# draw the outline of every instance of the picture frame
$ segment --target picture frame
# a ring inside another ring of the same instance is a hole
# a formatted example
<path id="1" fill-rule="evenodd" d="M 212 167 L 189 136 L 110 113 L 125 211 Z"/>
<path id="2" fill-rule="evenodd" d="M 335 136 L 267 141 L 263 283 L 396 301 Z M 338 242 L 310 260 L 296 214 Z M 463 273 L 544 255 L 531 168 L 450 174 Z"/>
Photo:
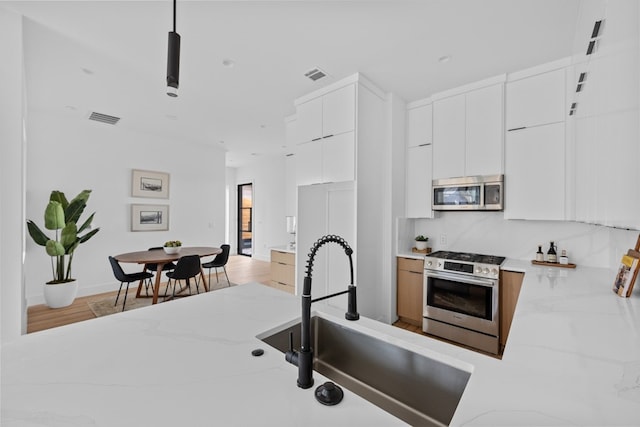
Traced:
<path id="1" fill-rule="evenodd" d="M 168 199 L 169 197 L 170 174 L 163 172 L 132 169 L 132 174 L 131 193 L 132 197 L 140 197 L 162 199 Z"/>
<path id="2" fill-rule="evenodd" d="M 139 204 L 131 204 L 131 231 L 169 231 L 169 205 Z"/>

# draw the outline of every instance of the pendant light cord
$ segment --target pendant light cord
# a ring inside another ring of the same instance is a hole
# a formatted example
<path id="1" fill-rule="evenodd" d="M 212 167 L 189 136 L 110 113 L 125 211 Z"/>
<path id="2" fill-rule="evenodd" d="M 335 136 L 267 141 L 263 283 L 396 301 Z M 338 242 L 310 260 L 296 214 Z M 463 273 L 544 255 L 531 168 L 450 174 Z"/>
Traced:
<path id="1" fill-rule="evenodd" d="M 175 34 L 176 30 L 176 0 L 173 0 L 173 31 Z"/>

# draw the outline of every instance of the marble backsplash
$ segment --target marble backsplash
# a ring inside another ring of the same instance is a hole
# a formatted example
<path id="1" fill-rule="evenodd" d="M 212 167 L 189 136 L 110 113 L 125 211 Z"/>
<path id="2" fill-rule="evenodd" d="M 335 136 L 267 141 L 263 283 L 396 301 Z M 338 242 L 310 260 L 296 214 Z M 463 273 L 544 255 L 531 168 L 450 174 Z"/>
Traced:
<path id="1" fill-rule="evenodd" d="M 565 221 L 542 221 L 504 220 L 502 212 L 438 212 L 435 219 L 397 218 L 398 253 L 409 253 L 414 245 L 414 237 L 421 233 L 429 238 L 429 246 L 434 250 L 447 250 L 505 256 L 512 259 L 529 260 L 534 259 L 538 244 L 542 245 L 545 255 L 548 249 L 550 241 L 555 241 L 559 256 L 562 249 L 566 250 L 570 263 L 605 268 L 614 268 L 618 266 L 621 256 L 630 248 L 634 247 L 639 234 L 637 230 L 625 230 L 602 226 Z M 446 244 L 440 239 L 444 236 Z"/>

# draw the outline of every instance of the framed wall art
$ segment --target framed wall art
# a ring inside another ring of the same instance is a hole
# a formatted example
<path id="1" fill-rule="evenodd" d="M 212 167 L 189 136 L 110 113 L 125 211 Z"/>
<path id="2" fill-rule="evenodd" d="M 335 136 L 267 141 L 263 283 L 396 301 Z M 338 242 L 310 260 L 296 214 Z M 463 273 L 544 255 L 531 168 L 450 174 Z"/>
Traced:
<path id="1" fill-rule="evenodd" d="M 131 231 L 165 231 L 169 230 L 169 205 L 136 204 L 131 204 Z"/>
<path id="2" fill-rule="evenodd" d="M 141 197 L 163 199 L 169 199 L 169 180 L 170 176 L 168 173 L 153 171 L 140 170 L 132 169 L 132 197 Z"/>

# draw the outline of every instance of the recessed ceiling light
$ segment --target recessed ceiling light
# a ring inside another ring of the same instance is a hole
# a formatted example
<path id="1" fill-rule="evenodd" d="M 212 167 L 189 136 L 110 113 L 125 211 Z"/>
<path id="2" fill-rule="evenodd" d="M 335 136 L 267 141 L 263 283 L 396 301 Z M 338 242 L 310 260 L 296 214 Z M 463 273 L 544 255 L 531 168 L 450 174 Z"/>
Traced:
<path id="1" fill-rule="evenodd" d="M 220 140 L 219 143 L 220 144 L 225 144 L 225 141 L 224 140 Z"/>
<path id="2" fill-rule="evenodd" d="M 235 61 L 231 59 L 225 59 L 222 61 L 222 65 L 227 68 L 231 68 L 235 65 Z"/>
<path id="3" fill-rule="evenodd" d="M 93 75 L 94 73 L 93 71 L 87 68 L 81 68 L 81 69 L 85 74 L 89 75 Z"/>
<path id="4" fill-rule="evenodd" d="M 168 114 L 167 113 L 166 118 L 167 118 L 171 120 L 177 120 L 177 116 L 176 115 Z"/>
<path id="5" fill-rule="evenodd" d="M 451 60 L 451 56 L 450 55 L 446 55 L 444 56 L 440 56 L 442 57 L 438 58 L 438 62 L 443 63 L 449 62 Z"/>
<path id="6" fill-rule="evenodd" d="M 261 124 L 260 127 L 261 128 L 263 129 L 267 127 L 265 124 Z"/>
<path id="7" fill-rule="evenodd" d="M 64 107 L 69 110 L 76 111 L 77 109 L 76 107 L 71 105 L 68 105 Z"/>

